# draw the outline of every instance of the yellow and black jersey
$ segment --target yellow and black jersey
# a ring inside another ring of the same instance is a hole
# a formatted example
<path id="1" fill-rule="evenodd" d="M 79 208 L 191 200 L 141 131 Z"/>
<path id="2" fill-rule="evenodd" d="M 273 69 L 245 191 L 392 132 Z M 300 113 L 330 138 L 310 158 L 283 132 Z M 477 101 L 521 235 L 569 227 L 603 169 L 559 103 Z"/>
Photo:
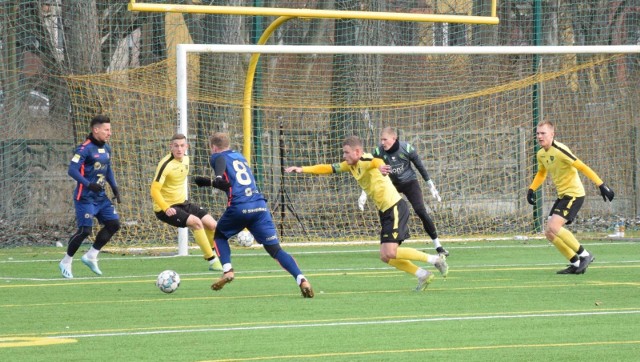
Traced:
<path id="1" fill-rule="evenodd" d="M 402 198 L 399 194 L 388 176 L 383 176 L 378 168 L 385 163 L 381 158 L 374 158 L 371 154 L 365 153 L 355 165 L 351 166 L 345 161 L 330 165 L 326 164 L 322 165 L 308 166 L 301 168 L 304 173 L 324 174 L 344 172 L 350 172 L 370 199 L 374 201 L 376 208 L 380 211 L 385 211 L 397 203 Z"/>
<path id="2" fill-rule="evenodd" d="M 172 205 L 179 204 L 185 202 L 187 198 L 187 191 L 185 187 L 185 181 L 189 172 L 189 156 L 184 156 L 180 162 L 174 158 L 172 154 L 168 154 L 158 164 L 151 187 L 151 196 L 153 200 L 153 206 L 154 212 L 165 211 Z"/>
<path id="3" fill-rule="evenodd" d="M 602 180 L 597 175 L 597 174 L 575 156 L 567 146 L 554 140 L 549 150 L 540 149 L 537 153 L 538 168 L 538 172 L 530 188 L 535 190 L 542 184 L 548 172 L 550 174 L 553 182 L 557 190 L 558 198 L 566 196 L 579 197 L 585 196 L 585 191 L 578 174 L 578 170 L 582 172 L 598 186 L 602 184 Z"/>

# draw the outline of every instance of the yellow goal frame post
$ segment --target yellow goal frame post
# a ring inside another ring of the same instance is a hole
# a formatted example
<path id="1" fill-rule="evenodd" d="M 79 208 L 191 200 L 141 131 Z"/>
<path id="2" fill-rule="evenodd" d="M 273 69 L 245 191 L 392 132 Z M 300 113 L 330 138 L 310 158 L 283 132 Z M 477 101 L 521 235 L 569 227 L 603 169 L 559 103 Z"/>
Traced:
<path id="1" fill-rule="evenodd" d="M 431 14 L 407 13 L 355 11 L 310 9 L 230 6 L 196 5 L 166 4 L 138 3 L 134 0 L 129 0 L 128 11 L 151 12 L 217 14 L 222 15 L 274 16 L 285 16 L 307 18 L 342 19 L 356 19 L 398 21 L 435 22 L 440 22 L 474 24 L 497 25 L 499 21 L 497 15 L 497 0 L 491 0 L 491 16 L 452 15 L 442 14 Z"/>

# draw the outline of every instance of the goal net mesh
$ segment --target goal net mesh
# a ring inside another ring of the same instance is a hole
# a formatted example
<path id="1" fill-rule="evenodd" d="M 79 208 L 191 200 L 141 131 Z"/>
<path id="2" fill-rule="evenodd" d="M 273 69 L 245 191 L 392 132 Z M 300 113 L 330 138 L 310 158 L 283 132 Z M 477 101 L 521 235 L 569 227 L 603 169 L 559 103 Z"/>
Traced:
<path id="1" fill-rule="evenodd" d="M 324 176 L 283 174 L 283 166 L 342 162 L 342 140 L 353 134 L 363 139 L 366 153 L 378 146 L 380 130 L 387 125 L 398 129 L 400 139 L 414 145 L 443 200 L 439 203 L 431 197 L 424 180 L 420 181 L 427 207 L 442 238 L 469 235 L 505 235 L 527 234 L 537 231 L 533 208 L 525 200 L 526 191 L 535 173 L 535 120 L 548 119 L 556 124 L 556 139 L 564 143 L 617 193 L 613 203 L 604 203 L 596 186 L 583 175 L 587 199 L 572 230 L 605 232 L 620 218 L 631 218 L 637 211 L 637 189 L 639 104 L 637 55 L 610 54 L 590 55 L 492 55 L 262 54 L 257 69 L 251 106 L 253 124 L 251 162 L 259 184 L 268 199 L 282 241 L 328 241 L 378 239 L 379 218 L 371 200 L 361 212 L 356 203 L 361 190 L 349 173 Z M 148 190 L 158 161 L 169 152 L 168 141 L 177 128 L 175 60 L 171 59 L 130 71 L 70 78 L 72 101 L 78 109 L 89 108 L 87 103 L 99 102 L 103 111 L 117 121 L 112 139 L 115 169 L 126 202 L 119 208 L 125 227 L 115 243 L 175 242 L 175 230 L 154 219 Z M 188 54 L 188 132 L 193 175 L 209 175 L 207 137 L 213 131 L 230 132 L 233 148 L 243 152 L 243 100 L 250 54 Z M 191 200 L 208 209 L 216 219 L 225 209 L 226 197 L 216 190 L 191 187 Z M 555 190 L 547 180 L 542 188 L 543 202 L 537 220 L 544 218 L 556 197 Z M 413 239 L 428 238 L 420 221 L 412 211 L 410 225 Z M 85 135 L 86 119 L 80 117 L 76 139 Z"/>

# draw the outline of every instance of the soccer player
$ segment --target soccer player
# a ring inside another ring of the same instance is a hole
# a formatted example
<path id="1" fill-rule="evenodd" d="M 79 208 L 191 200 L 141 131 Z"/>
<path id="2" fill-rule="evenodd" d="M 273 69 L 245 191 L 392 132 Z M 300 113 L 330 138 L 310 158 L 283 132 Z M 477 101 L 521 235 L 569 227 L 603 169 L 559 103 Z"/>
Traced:
<path id="1" fill-rule="evenodd" d="M 105 184 L 109 184 L 117 203 L 122 202 L 111 165 L 111 147 L 107 144 L 111 135 L 111 126 L 109 117 L 102 115 L 97 115 L 92 118 L 90 125 L 91 131 L 84 142 L 77 147 L 68 167 L 68 173 L 77 183 L 74 193 L 74 205 L 78 230 L 69 238 L 66 254 L 58 265 L 62 276 L 69 279 L 73 278 L 72 269 L 73 257 L 84 241 L 92 233 L 93 221 L 94 216 L 103 226 L 97 234 L 91 248 L 81 257 L 81 261 L 97 275 L 102 275 L 102 271 L 99 269 L 97 256 L 102 248 L 120 228 L 119 216 L 116 211 L 115 207 L 105 192 Z"/>
<path id="2" fill-rule="evenodd" d="M 441 202 L 441 197 L 416 151 L 412 145 L 399 139 L 396 131 L 390 127 L 385 127 L 380 134 L 380 145 L 374 150 L 373 155 L 376 158 L 381 158 L 390 168 L 389 176 L 393 184 L 399 193 L 404 194 L 418 216 L 422 222 L 424 229 L 433 241 L 434 247 L 437 253 L 449 257 L 449 252 L 441 245 L 436 228 L 426 209 L 421 189 L 415 172 L 412 167 L 414 165 L 422 177 L 427 183 L 430 189 L 432 196 L 439 202 Z M 367 199 L 366 192 L 363 191 L 358 201 L 359 208 L 363 210 Z"/>
<path id="3" fill-rule="evenodd" d="M 434 274 L 416 265 L 412 261 L 426 262 L 435 266 L 444 278 L 448 272 L 448 267 L 444 255 L 430 255 L 409 247 L 400 247 L 403 241 L 409 237 L 409 232 L 407 224 L 409 216 L 408 206 L 402 198 L 387 175 L 391 172 L 391 166 L 385 164 L 383 160 L 364 153 L 361 140 L 355 136 L 350 136 L 343 141 L 343 162 L 332 164 L 321 164 L 303 167 L 293 166 L 285 168 L 285 172 L 321 174 L 328 174 L 342 172 L 350 172 L 360 186 L 374 202 L 378 211 L 381 225 L 380 240 L 380 259 L 395 268 L 416 276 L 418 280 L 417 291 L 424 290 L 435 279 Z"/>
<path id="4" fill-rule="evenodd" d="M 536 137 L 541 148 L 537 153 L 538 170 L 527 192 L 527 200 L 531 205 L 535 205 L 535 190 L 541 186 L 549 173 L 557 190 L 558 197 L 551 209 L 545 229 L 545 236 L 569 261 L 568 268 L 556 272 L 560 274 L 583 274 L 594 258 L 578 241 L 572 233 L 563 226 L 572 223 L 583 203 L 585 198 L 585 191 L 577 171 L 581 172 L 597 185 L 605 202 L 614 200 L 614 193 L 599 177 L 592 169 L 577 158 L 568 147 L 554 139 L 555 131 L 553 123 L 545 120 L 537 125 Z"/>
<path id="5" fill-rule="evenodd" d="M 222 270 L 222 266 L 216 255 L 213 246 L 213 237 L 216 226 L 216 221 L 205 209 L 188 201 L 185 185 L 186 178 L 188 177 L 190 161 L 187 152 L 189 145 L 184 134 L 177 133 L 170 139 L 170 152 L 158 164 L 150 189 L 155 214 L 158 219 L 170 225 L 177 227 L 189 227 L 192 231 L 195 240 L 203 253 L 204 258 L 209 262 L 209 270 Z"/>
<path id="6" fill-rule="evenodd" d="M 257 187 L 254 176 L 249 165 L 243 155 L 230 148 L 230 139 L 228 134 L 218 132 L 211 135 L 209 139 L 211 153 L 210 164 L 214 171 L 215 176 L 213 180 L 208 177 L 196 177 L 194 180 L 197 186 L 212 186 L 224 191 L 228 197 L 227 208 L 219 220 L 215 233 L 214 239 L 222 262 L 223 274 L 221 278 L 212 284 L 211 288 L 216 291 L 221 289 L 228 283 L 234 280 L 234 272 L 231 262 L 231 252 L 228 239 L 246 228 L 254 235 L 255 241 L 262 245 L 268 254 L 280 264 L 296 281 L 304 298 L 314 298 L 314 293 L 310 283 L 302 273 L 293 257 L 281 248 L 271 213 L 264 196 Z"/>

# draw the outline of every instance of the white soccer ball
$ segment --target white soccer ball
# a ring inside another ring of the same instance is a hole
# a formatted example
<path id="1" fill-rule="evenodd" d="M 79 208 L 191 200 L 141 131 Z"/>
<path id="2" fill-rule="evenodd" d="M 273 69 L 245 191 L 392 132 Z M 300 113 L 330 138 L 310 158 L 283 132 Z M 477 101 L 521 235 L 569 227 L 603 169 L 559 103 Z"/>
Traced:
<path id="1" fill-rule="evenodd" d="M 178 273 L 173 270 L 165 270 L 159 274 L 157 278 L 156 285 L 162 292 L 167 293 L 172 293 L 177 290 L 180 285 L 180 277 Z"/>
<path id="2" fill-rule="evenodd" d="M 240 246 L 245 247 L 249 247 L 253 244 L 254 240 L 254 236 L 247 230 L 246 229 L 239 232 L 236 237 L 236 243 Z"/>

